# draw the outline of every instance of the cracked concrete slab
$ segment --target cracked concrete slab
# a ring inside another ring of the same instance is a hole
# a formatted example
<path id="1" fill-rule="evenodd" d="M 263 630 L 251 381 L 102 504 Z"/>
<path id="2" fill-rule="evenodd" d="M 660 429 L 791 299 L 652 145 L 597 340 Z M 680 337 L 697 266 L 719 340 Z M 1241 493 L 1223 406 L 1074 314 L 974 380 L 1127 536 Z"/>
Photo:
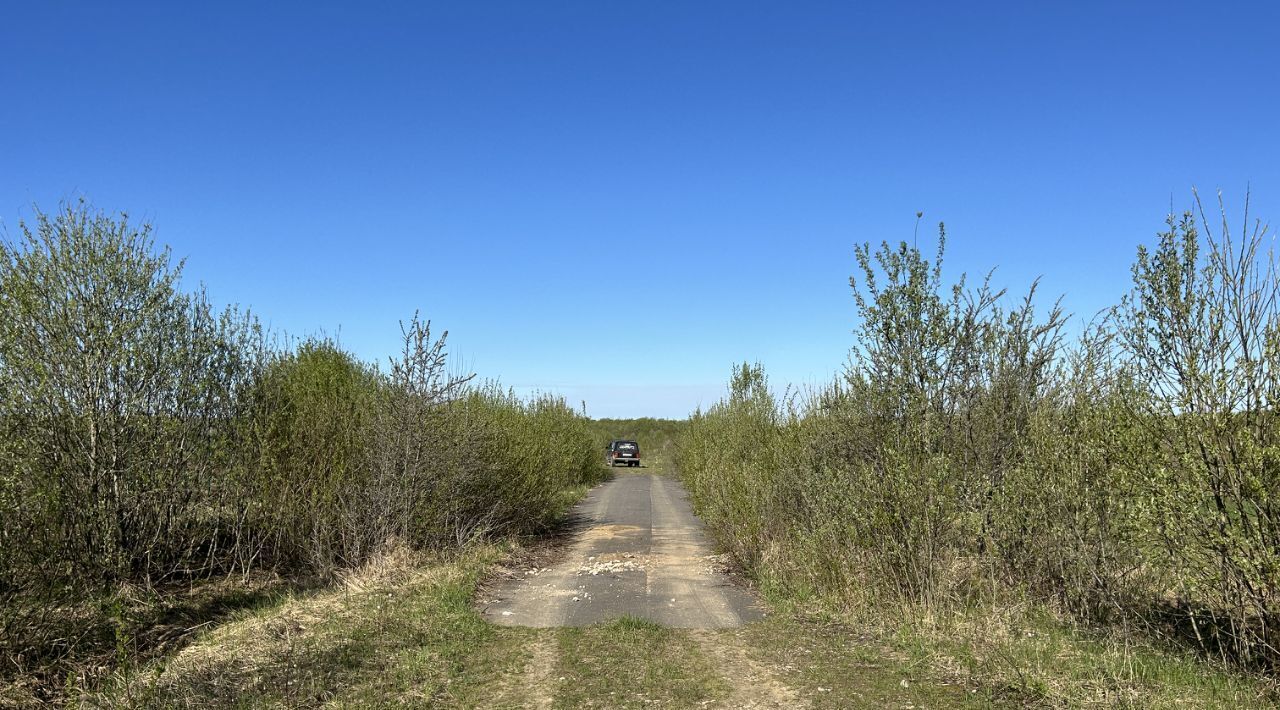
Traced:
<path id="1" fill-rule="evenodd" d="M 724 573 L 720 558 L 713 553 L 701 521 L 694 515 L 682 485 L 673 479 L 654 475 L 622 474 L 592 490 L 572 513 L 580 529 L 563 558 L 553 565 L 500 581 L 485 592 L 479 604 L 486 618 L 498 624 L 537 627 L 580 626 L 630 615 L 675 628 L 730 628 L 764 617 L 765 609 L 752 593 Z"/>

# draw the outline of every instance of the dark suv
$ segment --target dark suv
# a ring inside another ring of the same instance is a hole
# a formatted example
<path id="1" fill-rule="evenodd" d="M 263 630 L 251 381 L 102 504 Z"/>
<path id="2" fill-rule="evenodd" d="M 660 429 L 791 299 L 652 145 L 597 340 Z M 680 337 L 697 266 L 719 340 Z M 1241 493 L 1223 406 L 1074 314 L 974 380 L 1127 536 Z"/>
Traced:
<path id="1" fill-rule="evenodd" d="M 612 440 L 606 448 L 606 461 L 611 467 L 620 463 L 630 466 L 640 466 L 640 449 L 638 443 L 632 440 Z"/>

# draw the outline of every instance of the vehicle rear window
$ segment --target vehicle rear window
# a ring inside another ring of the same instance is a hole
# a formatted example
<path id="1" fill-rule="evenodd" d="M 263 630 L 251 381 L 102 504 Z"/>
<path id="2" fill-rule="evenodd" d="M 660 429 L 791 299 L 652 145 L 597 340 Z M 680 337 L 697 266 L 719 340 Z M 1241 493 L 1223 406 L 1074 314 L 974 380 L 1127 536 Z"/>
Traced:
<path id="1" fill-rule="evenodd" d="M 619 450 L 634 450 L 638 448 L 637 444 L 633 442 L 620 442 L 615 446 Z"/>

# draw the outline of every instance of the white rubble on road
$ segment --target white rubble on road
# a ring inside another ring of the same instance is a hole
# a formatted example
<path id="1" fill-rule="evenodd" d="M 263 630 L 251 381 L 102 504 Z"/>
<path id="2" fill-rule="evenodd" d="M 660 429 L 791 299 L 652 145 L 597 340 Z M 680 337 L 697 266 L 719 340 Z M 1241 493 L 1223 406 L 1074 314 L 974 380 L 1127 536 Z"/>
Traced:
<path id="1" fill-rule="evenodd" d="M 586 574 L 594 576 L 613 573 L 645 571 L 645 561 L 637 559 L 634 555 L 627 554 L 613 559 L 598 559 L 594 557 L 589 557 L 587 563 L 580 565 L 577 571 L 579 575 Z"/>

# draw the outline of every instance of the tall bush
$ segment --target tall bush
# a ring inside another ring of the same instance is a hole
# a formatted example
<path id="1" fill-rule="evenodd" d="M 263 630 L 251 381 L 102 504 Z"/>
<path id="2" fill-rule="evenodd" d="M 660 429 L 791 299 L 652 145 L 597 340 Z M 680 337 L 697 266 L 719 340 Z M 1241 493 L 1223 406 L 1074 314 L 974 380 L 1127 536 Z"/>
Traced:
<path id="1" fill-rule="evenodd" d="M 251 380 L 262 351 L 259 327 L 252 318 L 234 309 L 216 312 L 201 289 L 187 294 L 178 288 L 182 263 L 174 264 L 167 250 L 155 250 L 150 227 L 92 210 L 84 202 L 66 205 L 54 215 L 36 212 L 34 224 L 20 223 L 20 239 L 0 245 L 0 418 L 4 431 L 0 497 L 7 501 L 3 525 L 9 565 L 19 566 L 13 573 L 81 579 L 155 578 L 204 572 L 218 560 L 218 550 L 234 520 L 227 507 L 229 490 L 224 472 L 235 458 L 240 393 Z"/>
<path id="2" fill-rule="evenodd" d="M 265 550 L 275 564 L 296 563 L 326 573 L 358 559 L 361 546 L 346 524 L 364 481 L 371 414 L 381 395 L 376 374 L 330 341 L 308 340 L 292 352 L 277 356 L 265 369 L 257 386 L 252 420 L 257 454 L 245 466 L 245 505 L 252 511 L 248 522 L 253 533 L 241 553 L 253 560 Z"/>
<path id="3" fill-rule="evenodd" d="M 776 554 L 777 534 L 785 529 L 785 521 L 774 515 L 774 508 L 782 497 L 778 490 L 781 472 L 778 459 L 779 417 L 777 405 L 761 366 L 743 363 L 733 369 L 726 399 L 712 406 L 707 413 L 693 414 L 688 430 L 681 440 L 677 461 L 686 478 L 694 503 L 715 521 L 718 535 L 740 560 L 753 565 Z"/>
<path id="4" fill-rule="evenodd" d="M 1064 343 L 1062 310 L 1035 308 L 1036 287 L 1013 304 L 986 279 L 975 288 L 942 280 L 943 234 L 932 263 L 907 244 L 858 247 L 859 276 L 851 281 L 859 313 L 857 339 L 843 380 L 780 406 L 762 394 L 758 411 L 742 407 L 737 391 L 705 413 L 695 415 L 680 445 L 679 465 L 712 529 L 760 578 L 848 603 L 949 603 L 991 594 L 1024 594 L 1094 620 L 1139 621 L 1163 635 L 1174 629 L 1207 651 L 1254 666 L 1275 666 L 1280 582 L 1280 429 L 1275 410 L 1280 384 L 1280 284 L 1264 224 L 1253 222 L 1233 236 L 1225 218 L 1213 229 L 1197 199 L 1197 211 L 1169 218 L 1154 247 L 1139 246 L 1130 293 L 1071 346 Z M 772 545 L 786 554 L 762 555 Z"/>
<path id="5" fill-rule="evenodd" d="M 0 243 L 0 684 L 16 675 L 50 693 L 73 666 L 67 657 L 116 655 L 123 662 L 135 645 L 167 643 L 162 632 L 131 639 L 132 617 L 159 619 L 168 600 L 150 592 L 226 572 L 270 568 L 290 577 L 325 577 L 367 560 L 390 543 L 444 550 L 480 537 L 531 532 L 551 523 L 582 485 L 597 481 L 604 473 L 587 421 L 556 398 L 519 399 L 494 387 L 476 388 L 448 367 L 445 340 L 415 316 L 403 329 L 404 350 L 383 369 L 363 362 L 326 339 L 309 339 L 290 351 L 278 351 L 251 316 L 236 309 L 216 310 L 202 290 L 181 290 L 182 265 L 154 243 L 149 226 L 93 210 L 82 202 L 20 224 L 20 238 Z"/>
<path id="6" fill-rule="evenodd" d="M 1197 198 L 1197 211 L 1170 217 L 1154 248 L 1140 247 L 1133 269 L 1133 290 L 1115 310 L 1116 331 L 1126 363 L 1147 387 L 1147 396 L 1135 400 L 1133 416 L 1149 428 L 1158 446 L 1147 469 L 1158 514 L 1151 531 L 1164 554 L 1158 557 L 1185 603 L 1196 635 L 1247 660 L 1280 661 L 1277 627 L 1280 622 L 1280 429 L 1275 410 L 1280 392 L 1280 291 L 1274 255 L 1267 250 L 1267 227 L 1257 222 L 1250 225 L 1247 205 L 1242 232 L 1233 238 L 1224 209 L 1215 232 Z"/>
<path id="7" fill-rule="evenodd" d="M 471 387 L 472 376 L 449 371 L 445 334 L 433 338 L 429 324 L 415 317 L 403 327 L 404 349 L 385 371 L 365 365 L 329 341 L 309 341 L 271 363 L 261 381 L 254 420 L 259 458 L 249 470 L 255 536 L 254 554 L 265 553 L 275 564 L 296 566 L 323 575 L 364 562 L 391 541 L 418 547 L 441 548 L 458 546 L 478 537 L 533 531 L 550 523 L 562 506 L 565 489 L 597 481 L 602 471 L 585 419 L 554 397 L 520 399 L 494 385 Z"/>

